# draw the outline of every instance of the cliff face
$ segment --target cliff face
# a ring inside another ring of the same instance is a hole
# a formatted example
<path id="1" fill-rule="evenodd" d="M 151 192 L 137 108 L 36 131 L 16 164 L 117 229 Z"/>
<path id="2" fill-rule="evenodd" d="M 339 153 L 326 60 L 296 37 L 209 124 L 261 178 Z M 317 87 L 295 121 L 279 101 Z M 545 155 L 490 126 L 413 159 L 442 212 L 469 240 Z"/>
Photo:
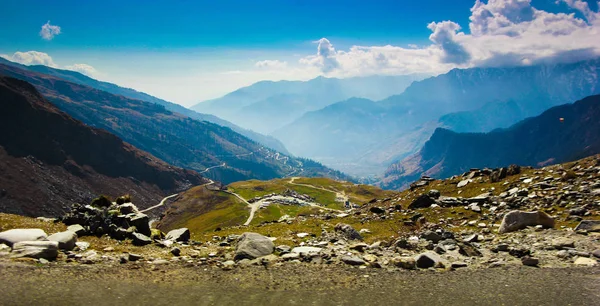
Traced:
<path id="1" fill-rule="evenodd" d="M 400 188 L 424 175 L 443 178 L 464 172 L 470 168 L 499 167 L 514 164 L 534 166 L 541 166 L 573 160 L 594 154 L 600 153 L 600 95 L 594 95 L 576 102 L 551 108 L 538 116 L 526 119 L 506 129 L 501 129 L 486 133 L 458 133 L 444 129 L 437 129 L 429 140 L 419 152 L 390 167 L 387 171 L 383 186 L 389 188 Z"/>
<path id="2" fill-rule="evenodd" d="M 26 82 L 7 77 L 0 77 L 0 99 L 2 110 L 0 114 L 0 183 L 0 211 L 34 216 L 41 215 L 59 215 L 73 202 L 86 202 L 98 194 L 103 193 L 111 195 L 130 193 L 140 208 L 156 204 L 164 196 L 202 183 L 205 181 L 198 173 L 173 167 L 123 141 L 117 137 L 105 131 L 89 127 L 59 110 L 43 98 L 32 85 Z"/>

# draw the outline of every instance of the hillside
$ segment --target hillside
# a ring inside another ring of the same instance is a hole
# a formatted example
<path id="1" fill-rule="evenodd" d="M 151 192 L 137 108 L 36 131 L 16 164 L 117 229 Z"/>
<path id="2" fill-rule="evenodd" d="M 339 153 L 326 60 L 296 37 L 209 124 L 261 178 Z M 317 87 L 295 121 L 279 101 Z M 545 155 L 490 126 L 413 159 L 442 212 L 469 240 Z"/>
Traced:
<path id="1" fill-rule="evenodd" d="M 99 194 L 123 195 L 129 193 L 140 207 L 146 207 L 157 204 L 163 197 L 202 183 L 204 180 L 198 173 L 173 167 L 102 130 L 91 128 L 72 118 L 48 102 L 29 83 L 8 77 L 0 77 L 0 100 L 2 104 L 0 115 L 0 164 L 0 184 L 2 188 L 0 198 L 0 211 L 31 216 L 60 216 L 72 202 L 88 202 Z"/>
<path id="2" fill-rule="evenodd" d="M 600 58 L 571 64 L 542 65 L 523 67 L 454 69 L 445 74 L 412 83 L 403 93 L 373 103 L 351 104 L 343 101 L 307 114 L 273 133 L 294 154 L 308 157 L 353 175 L 364 175 L 354 171 L 366 163 L 376 165 L 373 170 L 379 169 L 417 151 L 438 126 L 462 132 L 488 132 L 496 128 L 507 127 L 525 118 L 539 114 L 548 108 L 578 100 L 587 96 L 600 93 Z M 372 154 L 372 147 L 377 147 L 380 154 Z"/>
<path id="3" fill-rule="evenodd" d="M 600 95 L 588 97 L 575 103 L 554 107 L 535 117 L 529 118 L 506 129 L 501 129 L 486 133 L 458 133 L 444 129 L 437 129 L 431 138 L 419 152 L 390 167 L 382 184 L 385 188 L 400 188 L 424 175 L 440 178 L 445 178 L 465 171 L 471 168 L 492 168 L 510 164 L 537 166 L 574 160 L 600 152 L 600 121 L 596 119 L 600 114 Z"/>
<path id="4" fill-rule="evenodd" d="M 55 77 L 33 72 L 10 66 L 0 65 L 0 73 L 27 81 L 34 85 L 46 99 L 73 117 L 91 126 L 107 130 L 142 150 L 146 151 L 171 164 L 184 168 L 196 170 L 208 177 L 225 183 L 253 178 L 268 179 L 307 172 L 312 175 L 340 177 L 344 174 L 334 172 L 316 163 L 305 164 L 303 160 L 289 157 L 267 148 L 227 128 L 209 122 L 195 120 L 167 110 L 158 104 L 131 99 L 62 80 Z"/>
<path id="5" fill-rule="evenodd" d="M 195 110 L 216 115 L 248 128 L 264 133 L 270 133 L 299 118 L 305 113 L 317 110 L 339 101 L 347 100 L 354 97 L 379 100 L 401 92 L 414 81 L 424 79 L 422 75 L 409 75 L 405 76 L 380 76 L 358 77 L 343 79 L 319 77 L 306 81 L 262 81 L 247 87 L 241 88 L 220 98 L 202 102 L 191 108 Z"/>
<path id="6" fill-rule="evenodd" d="M 90 87 L 117 95 L 121 95 L 130 98 L 158 104 L 164 106 L 166 110 L 174 112 L 202 121 L 206 121 L 230 128 L 236 132 L 247 137 L 272 149 L 284 153 L 288 153 L 282 143 L 276 139 L 272 137 L 260 134 L 250 130 L 244 129 L 228 121 L 212 115 L 198 113 L 182 106 L 171 102 L 160 99 L 151 95 L 128 88 L 126 88 L 110 83 L 96 80 L 78 72 L 67 70 L 58 69 L 41 65 L 34 65 L 28 66 L 12 62 L 0 57 L 0 64 L 4 64 L 17 67 L 23 69 L 53 76 L 67 81 Z"/>

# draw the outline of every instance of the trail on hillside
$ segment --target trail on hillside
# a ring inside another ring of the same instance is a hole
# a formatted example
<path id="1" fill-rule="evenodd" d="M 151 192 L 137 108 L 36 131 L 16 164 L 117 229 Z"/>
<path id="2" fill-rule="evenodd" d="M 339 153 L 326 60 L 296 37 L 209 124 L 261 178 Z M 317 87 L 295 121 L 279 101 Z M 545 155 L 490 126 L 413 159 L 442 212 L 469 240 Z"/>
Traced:
<path id="1" fill-rule="evenodd" d="M 225 167 L 226 165 L 226 163 L 223 163 L 220 165 L 209 167 L 204 170 L 200 172 L 197 173 L 201 174 L 206 173 L 208 171 L 215 168 L 221 167 Z"/>
<path id="2" fill-rule="evenodd" d="M 342 198 L 344 203 L 349 200 L 349 198 L 346 194 L 345 191 L 341 191 L 341 192 L 324 188 L 311 185 L 307 184 L 303 184 L 295 183 L 295 180 L 299 178 L 300 177 L 293 177 L 289 179 L 289 184 L 299 186 L 307 187 L 309 188 L 316 189 L 328 192 L 335 193 L 337 199 L 338 198 Z M 329 208 L 324 208 L 327 209 Z M 338 211 L 340 210 L 335 210 Z"/>
<path id="3" fill-rule="evenodd" d="M 148 212 L 164 205 L 166 201 L 167 200 L 174 197 L 178 195 L 179 194 L 172 194 L 174 195 L 170 195 L 162 199 L 159 204 L 156 205 L 140 211 L 140 213 L 146 213 Z M 210 182 L 199 186 L 207 186 L 215 183 L 213 181 L 209 179 Z"/>
<path id="4" fill-rule="evenodd" d="M 260 202 L 252 203 L 250 203 L 244 198 L 238 194 L 228 190 L 222 190 L 226 193 L 233 195 L 242 201 L 250 207 L 250 213 L 249 217 L 245 223 L 242 225 L 246 226 L 249 225 L 252 220 L 254 217 L 255 212 L 257 211 L 260 206 Z"/>

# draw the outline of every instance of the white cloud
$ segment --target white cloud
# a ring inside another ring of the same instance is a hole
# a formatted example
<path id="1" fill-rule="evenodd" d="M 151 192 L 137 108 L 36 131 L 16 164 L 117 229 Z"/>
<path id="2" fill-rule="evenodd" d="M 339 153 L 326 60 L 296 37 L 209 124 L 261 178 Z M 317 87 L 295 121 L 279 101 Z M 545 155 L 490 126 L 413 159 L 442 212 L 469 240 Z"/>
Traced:
<path id="1" fill-rule="evenodd" d="M 93 67 L 89 65 L 85 64 L 72 64 L 74 65 L 69 65 L 64 67 L 64 69 L 69 70 L 75 71 L 91 77 L 93 77 L 97 72 L 97 70 Z"/>
<path id="2" fill-rule="evenodd" d="M 26 52 L 16 52 L 11 56 L 1 56 L 9 60 L 18 63 L 26 65 L 43 65 L 56 68 L 57 66 L 49 55 L 45 53 L 36 51 L 28 51 Z"/>
<path id="3" fill-rule="evenodd" d="M 42 26 L 40 31 L 39 34 L 43 39 L 48 40 L 52 40 L 55 36 L 60 34 L 61 32 L 61 27 L 55 25 L 51 25 L 49 20 L 47 23 Z"/>
<path id="4" fill-rule="evenodd" d="M 469 27 L 470 33 L 463 32 L 460 25 L 452 21 L 432 22 L 427 26 L 432 32 L 429 38 L 432 44 L 424 46 L 410 45 L 406 48 L 394 46 L 352 46 L 346 51 L 335 49 L 330 41 L 324 38 L 319 41 L 317 53 L 300 59 L 299 63 L 306 67 L 316 67 L 324 74 L 341 77 L 375 74 L 442 73 L 456 67 L 463 68 L 477 66 L 529 65 L 544 62 L 571 62 L 600 56 L 600 13 L 592 10 L 586 2 L 579 0 L 558 0 L 567 4 L 569 8 L 579 11 L 585 18 L 578 18 L 573 12 L 561 13 L 552 13 L 531 7 L 531 0 L 494 0 L 484 1 L 476 0 L 471 12 Z"/>
<path id="5" fill-rule="evenodd" d="M 46 53 L 35 51 L 20 52 L 19 51 L 11 55 L 0 55 L 2 57 L 10 61 L 25 65 L 42 65 L 54 68 L 57 68 L 75 71 L 92 77 L 97 75 L 98 71 L 93 67 L 89 65 L 85 64 L 74 64 L 61 67 L 54 62 L 51 56 Z"/>
<path id="6" fill-rule="evenodd" d="M 262 60 L 264 61 L 259 61 L 255 63 L 255 67 L 262 69 L 283 69 L 287 68 L 288 63 L 286 61 L 272 60 Z"/>

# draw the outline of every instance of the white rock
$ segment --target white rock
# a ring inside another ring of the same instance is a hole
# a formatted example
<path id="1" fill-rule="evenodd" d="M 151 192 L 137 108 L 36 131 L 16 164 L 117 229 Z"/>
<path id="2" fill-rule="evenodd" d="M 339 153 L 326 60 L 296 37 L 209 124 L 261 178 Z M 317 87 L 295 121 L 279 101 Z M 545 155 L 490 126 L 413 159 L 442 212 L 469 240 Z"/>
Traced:
<path id="1" fill-rule="evenodd" d="M 582 257 L 578 257 L 574 262 L 575 265 L 594 266 L 595 266 L 599 263 L 595 260 L 590 258 Z"/>
<path id="2" fill-rule="evenodd" d="M 77 240 L 77 234 L 73 232 L 69 231 L 64 231 L 66 232 L 62 232 L 56 233 L 48 237 L 48 240 L 53 241 L 55 241 L 59 243 L 59 249 L 68 251 L 73 250 L 76 244 Z"/>
<path id="3" fill-rule="evenodd" d="M 22 241 L 14 244 L 12 252 L 10 257 L 23 257 L 51 259 L 55 259 L 58 254 L 58 247 L 59 243 L 55 241 Z"/>
<path id="4" fill-rule="evenodd" d="M 317 253 L 321 252 L 322 248 L 314 247 L 305 246 L 301 247 L 296 247 L 291 250 L 292 253 L 305 254 L 313 253 Z"/>
<path id="5" fill-rule="evenodd" d="M 39 229 L 14 229 L 0 232 L 0 243 L 3 243 L 11 247 L 16 243 L 24 241 L 47 241 L 47 234 L 43 230 Z"/>

